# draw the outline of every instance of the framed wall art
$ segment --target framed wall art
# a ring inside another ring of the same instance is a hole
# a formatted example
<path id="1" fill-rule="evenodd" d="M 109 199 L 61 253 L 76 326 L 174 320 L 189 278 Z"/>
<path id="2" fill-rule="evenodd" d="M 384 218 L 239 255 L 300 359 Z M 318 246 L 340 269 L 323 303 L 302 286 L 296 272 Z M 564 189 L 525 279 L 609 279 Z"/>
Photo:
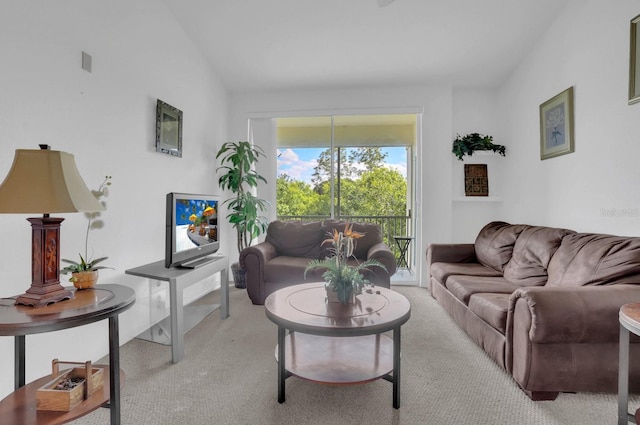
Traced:
<path id="1" fill-rule="evenodd" d="M 573 132 L 574 128 L 573 99 L 573 87 L 570 87 L 547 101 L 540 105 L 540 156 L 542 160 L 574 152 L 574 139 Z"/>
<path id="2" fill-rule="evenodd" d="M 629 90 L 629 104 L 640 102 L 640 31 L 638 31 L 638 26 L 640 23 L 640 14 L 631 20 L 630 39 L 630 67 Z"/>
<path id="3" fill-rule="evenodd" d="M 156 151 L 178 157 L 182 157 L 182 137 L 183 115 L 182 111 L 158 99 L 156 111 Z"/>

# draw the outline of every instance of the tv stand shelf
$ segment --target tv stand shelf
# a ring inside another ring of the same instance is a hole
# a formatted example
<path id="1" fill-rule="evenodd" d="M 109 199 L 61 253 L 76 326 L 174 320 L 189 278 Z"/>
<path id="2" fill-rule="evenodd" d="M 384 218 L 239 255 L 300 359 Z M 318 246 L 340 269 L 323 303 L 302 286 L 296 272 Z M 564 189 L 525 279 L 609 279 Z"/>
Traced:
<path id="1" fill-rule="evenodd" d="M 220 307 L 222 320 L 229 316 L 229 291 L 227 273 L 229 265 L 227 257 L 223 256 L 212 256 L 210 261 L 199 265 L 195 268 L 166 268 L 164 259 L 152 263 L 126 270 L 125 274 L 169 282 L 169 294 L 170 314 L 168 318 L 155 325 L 163 329 L 163 334 L 171 339 L 159 342 L 152 334 L 151 330 L 145 332 L 139 336 L 140 338 L 171 345 L 172 357 L 172 362 L 177 363 L 184 358 L 184 334 L 196 324 L 213 311 Z M 221 305 L 213 305 L 183 306 L 183 290 L 187 287 L 200 281 L 218 272 L 220 273 L 221 291 Z M 170 332 L 164 332 L 164 328 L 169 328 Z M 190 316 L 190 310 L 196 313 Z"/>

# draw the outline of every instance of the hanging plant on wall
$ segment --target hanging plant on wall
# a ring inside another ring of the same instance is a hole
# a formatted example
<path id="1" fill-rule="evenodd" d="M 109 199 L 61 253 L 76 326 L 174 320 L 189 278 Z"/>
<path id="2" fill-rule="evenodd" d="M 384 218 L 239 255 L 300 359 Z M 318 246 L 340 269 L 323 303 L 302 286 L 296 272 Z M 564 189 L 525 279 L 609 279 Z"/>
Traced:
<path id="1" fill-rule="evenodd" d="M 463 160 L 464 155 L 467 155 L 471 156 L 476 151 L 491 151 L 496 152 L 503 156 L 507 155 L 505 146 L 492 143 L 494 137 L 487 135 L 482 135 L 478 133 L 471 133 L 462 137 L 459 134 L 453 142 L 453 147 L 452 151 L 459 160 Z"/>

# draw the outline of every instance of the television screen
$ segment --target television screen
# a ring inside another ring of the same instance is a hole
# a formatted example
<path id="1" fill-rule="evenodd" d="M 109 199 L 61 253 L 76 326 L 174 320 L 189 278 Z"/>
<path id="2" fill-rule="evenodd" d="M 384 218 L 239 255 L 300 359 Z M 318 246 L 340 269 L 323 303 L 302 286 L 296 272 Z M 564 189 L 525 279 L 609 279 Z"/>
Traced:
<path id="1" fill-rule="evenodd" d="M 167 196 L 167 219 L 165 267 L 172 267 L 180 266 L 185 267 L 195 267 L 205 261 L 200 258 L 215 253 L 219 248 L 219 238 L 218 217 L 219 197 L 212 195 L 202 195 L 171 192 Z"/>

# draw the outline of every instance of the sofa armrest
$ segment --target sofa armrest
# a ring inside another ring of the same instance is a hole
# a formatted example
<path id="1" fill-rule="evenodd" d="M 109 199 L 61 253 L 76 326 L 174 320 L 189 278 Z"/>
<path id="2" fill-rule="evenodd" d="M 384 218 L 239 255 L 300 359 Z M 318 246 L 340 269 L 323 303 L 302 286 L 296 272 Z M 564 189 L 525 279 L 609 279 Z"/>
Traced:
<path id="1" fill-rule="evenodd" d="M 266 241 L 246 248 L 241 251 L 239 258 L 240 268 L 245 271 L 245 280 L 247 292 L 250 298 L 254 304 L 263 304 L 266 293 L 264 282 L 264 267 L 266 263 L 277 256 L 277 251 L 274 245 Z"/>
<path id="2" fill-rule="evenodd" d="M 256 264 L 263 266 L 269 261 L 277 256 L 277 251 L 274 245 L 269 242 L 264 241 L 258 244 L 245 248 L 240 254 L 239 259 L 240 267 L 246 270 L 246 265 L 247 261 L 257 261 Z M 250 260 L 248 259 L 254 255 L 255 259 Z"/>
<path id="3" fill-rule="evenodd" d="M 516 289 L 510 298 L 507 316 L 505 367 L 520 387 L 532 397 L 547 397 L 561 391 L 608 391 L 616 388 L 619 333 L 619 310 L 622 305 L 640 301 L 640 285 L 630 284 L 618 284 L 607 286 L 560 287 L 529 287 Z M 638 345 L 638 338 L 632 338 L 633 345 Z"/>
<path id="4" fill-rule="evenodd" d="M 373 259 L 378 261 L 383 264 L 386 268 L 386 272 L 389 276 L 393 275 L 396 271 L 397 266 L 394 254 L 388 246 L 384 242 L 380 242 L 375 244 L 370 247 L 367 253 L 367 260 Z"/>
<path id="5" fill-rule="evenodd" d="M 619 311 L 621 306 L 628 303 L 640 302 L 640 285 L 620 284 L 607 286 L 561 287 L 527 287 L 517 289 L 510 298 L 507 321 L 507 340 L 512 339 L 514 332 L 527 332 L 529 340 L 533 343 L 594 343 L 617 342 L 619 337 Z"/>
<path id="6" fill-rule="evenodd" d="M 426 254 L 427 258 L 427 263 L 429 266 L 433 263 L 437 262 L 458 263 L 473 263 L 477 262 L 474 244 L 467 243 L 469 244 L 431 244 L 428 246 Z"/>
<path id="7" fill-rule="evenodd" d="M 427 267 L 427 278 L 428 286 L 431 287 L 431 265 L 436 262 L 455 263 L 476 263 L 477 261 L 474 244 L 466 243 L 468 244 L 429 244 L 426 251 Z"/>

